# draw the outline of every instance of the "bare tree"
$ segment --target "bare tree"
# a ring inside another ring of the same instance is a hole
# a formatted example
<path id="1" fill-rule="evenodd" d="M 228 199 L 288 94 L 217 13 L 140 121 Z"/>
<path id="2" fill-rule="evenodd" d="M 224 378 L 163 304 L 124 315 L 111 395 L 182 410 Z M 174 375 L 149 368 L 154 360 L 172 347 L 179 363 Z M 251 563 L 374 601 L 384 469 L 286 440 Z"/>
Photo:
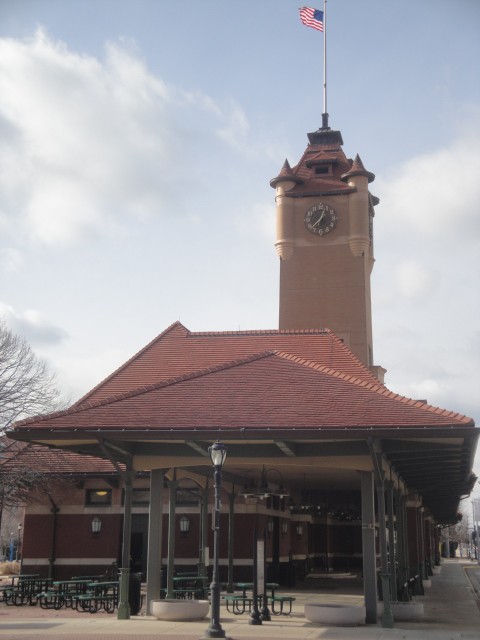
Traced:
<path id="1" fill-rule="evenodd" d="M 2 524 L 3 516 L 36 501 L 42 502 L 46 496 L 53 507 L 55 507 L 54 496 L 59 489 L 73 486 L 73 474 L 61 473 L 59 461 L 66 454 L 62 451 L 50 450 L 46 447 L 11 440 L 5 436 L 0 436 L 0 540 L 1 542 Z"/>
<path id="2" fill-rule="evenodd" d="M 4 319 L 0 319 L 0 433 L 4 432 L 12 423 L 19 419 L 59 409 L 66 403 L 61 397 L 55 382 L 55 374 L 49 371 L 47 364 L 37 357 L 26 340 L 16 335 L 8 329 Z"/>

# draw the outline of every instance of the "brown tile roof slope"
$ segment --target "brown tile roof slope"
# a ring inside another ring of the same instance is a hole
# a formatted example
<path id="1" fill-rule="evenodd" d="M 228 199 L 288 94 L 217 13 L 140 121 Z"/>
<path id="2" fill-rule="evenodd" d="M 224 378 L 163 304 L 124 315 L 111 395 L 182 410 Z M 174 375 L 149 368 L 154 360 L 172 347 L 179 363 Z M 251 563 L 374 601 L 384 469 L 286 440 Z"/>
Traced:
<path id="1" fill-rule="evenodd" d="M 293 176 L 303 181 L 285 194 L 289 197 L 316 192 L 327 193 L 338 193 L 343 192 L 347 194 L 355 191 L 341 178 L 345 173 L 349 172 L 353 165 L 353 161 L 347 158 L 341 146 L 336 144 L 330 145 L 319 145 L 308 145 L 305 151 L 297 165 L 292 170 Z M 332 169 L 332 174 L 318 174 L 315 170 L 316 165 L 331 163 Z"/>
<path id="2" fill-rule="evenodd" d="M 344 430 L 385 428 L 389 429 L 412 428 L 425 430 L 430 428 L 475 427 L 470 418 L 397 395 L 378 383 L 353 377 L 302 358 L 279 352 L 266 352 L 147 387 L 113 399 L 76 407 L 44 417 L 29 419 L 16 424 L 15 430 L 49 430 L 58 428 L 84 430 L 134 430 L 171 431 L 220 429 L 224 432 L 240 429 L 255 431 L 290 429 L 303 430 L 333 429 Z"/>
<path id="3" fill-rule="evenodd" d="M 0 437 L 0 474 L 4 471 L 21 469 L 27 467 L 32 470 L 43 473 L 82 475 L 93 475 L 118 474 L 115 468 L 108 460 L 61 450 L 51 449 L 49 447 L 16 441 L 10 439 L 6 437 Z"/>
<path id="4" fill-rule="evenodd" d="M 175 322 L 115 372 L 77 402 L 76 406 L 128 392 L 143 386 L 156 383 L 267 350 L 280 350 L 318 363 L 371 382 L 376 382 L 376 378 L 350 351 L 338 337 L 329 330 L 291 331 L 271 330 L 267 331 L 209 332 L 190 333 L 180 322 Z"/>

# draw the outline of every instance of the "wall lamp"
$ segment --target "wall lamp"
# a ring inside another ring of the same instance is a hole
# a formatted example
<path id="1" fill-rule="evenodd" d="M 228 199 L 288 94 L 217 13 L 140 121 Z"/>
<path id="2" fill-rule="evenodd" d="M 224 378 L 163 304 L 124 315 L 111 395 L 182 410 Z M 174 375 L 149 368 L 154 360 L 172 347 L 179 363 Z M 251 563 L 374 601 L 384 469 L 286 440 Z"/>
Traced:
<path id="1" fill-rule="evenodd" d="M 298 537 L 301 538 L 303 534 L 303 525 L 301 524 L 297 524 L 296 527 L 296 532 Z"/>
<path id="2" fill-rule="evenodd" d="M 101 530 L 102 525 L 102 521 L 101 520 L 98 516 L 94 516 L 92 519 L 91 524 L 91 529 L 93 534 L 99 534 Z"/>
<path id="3" fill-rule="evenodd" d="M 184 515 L 180 518 L 179 524 L 180 530 L 181 533 L 185 534 L 189 532 L 190 526 L 190 522 L 189 518 Z"/>
<path id="4" fill-rule="evenodd" d="M 288 524 L 287 522 L 283 522 L 281 526 L 281 531 L 282 535 L 287 535 L 288 531 Z"/>

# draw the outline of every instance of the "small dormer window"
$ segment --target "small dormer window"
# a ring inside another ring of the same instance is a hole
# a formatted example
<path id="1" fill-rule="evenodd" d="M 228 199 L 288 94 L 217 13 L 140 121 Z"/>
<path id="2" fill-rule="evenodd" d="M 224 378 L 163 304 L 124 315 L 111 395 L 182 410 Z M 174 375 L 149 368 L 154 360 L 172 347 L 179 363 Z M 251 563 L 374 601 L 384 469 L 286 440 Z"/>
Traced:
<path id="1" fill-rule="evenodd" d="M 320 174 L 327 174 L 331 173 L 331 165 L 316 165 L 314 168 L 315 174 L 319 175 Z"/>

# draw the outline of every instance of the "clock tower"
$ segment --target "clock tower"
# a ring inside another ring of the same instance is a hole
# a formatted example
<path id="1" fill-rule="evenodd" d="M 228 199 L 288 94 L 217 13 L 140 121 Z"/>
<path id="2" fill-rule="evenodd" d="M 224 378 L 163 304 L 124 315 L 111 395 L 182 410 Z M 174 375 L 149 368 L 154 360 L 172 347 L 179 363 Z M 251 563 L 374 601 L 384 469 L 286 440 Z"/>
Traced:
<path id="1" fill-rule="evenodd" d="M 275 246 L 280 259 L 280 296 L 279 329 L 310 329 L 329 328 L 342 339 L 351 350 L 365 365 L 374 369 L 376 376 L 382 378 L 381 367 L 373 367 L 373 357 L 370 276 L 374 264 L 373 245 L 373 227 L 374 207 L 379 200 L 370 194 L 368 185 L 374 180 L 374 175 L 365 169 L 358 155 L 354 160 L 348 159 L 342 149 L 343 142 L 341 133 L 326 126 L 308 135 L 309 144 L 299 162 L 293 169 L 286 160 L 279 174 L 270 183 L 276 190 L 277 225 Z"/>

